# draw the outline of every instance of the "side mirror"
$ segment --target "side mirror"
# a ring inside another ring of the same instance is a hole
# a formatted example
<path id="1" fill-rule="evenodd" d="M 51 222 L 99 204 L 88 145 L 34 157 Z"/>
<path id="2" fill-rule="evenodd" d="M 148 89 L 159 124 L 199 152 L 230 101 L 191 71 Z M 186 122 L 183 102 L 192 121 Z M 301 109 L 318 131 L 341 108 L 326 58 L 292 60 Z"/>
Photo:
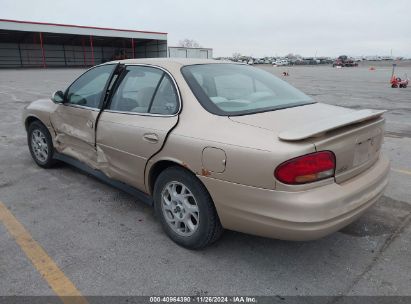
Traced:
<path id="1" fill-rule="evenodd" d="M 61 91 L 57 91 L 53 93 L 52 98 L 51 98 L 53 102 L 58 103 L 63 103 L 64 101 L 64 93 Z"/>

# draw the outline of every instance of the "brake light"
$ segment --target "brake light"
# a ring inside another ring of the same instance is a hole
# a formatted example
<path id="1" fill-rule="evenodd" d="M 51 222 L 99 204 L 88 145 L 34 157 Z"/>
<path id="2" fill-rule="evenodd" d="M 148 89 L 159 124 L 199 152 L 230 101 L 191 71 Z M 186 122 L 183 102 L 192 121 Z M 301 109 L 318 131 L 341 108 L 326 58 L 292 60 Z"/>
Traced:
<path id="1" fill-rule="evenodd" d="M 291 159 L 279 165 L 274 172 L 274 176 L 281 182 L 287 184 L 302 184 L 320 180 L 334 176 L 335 170 L 335 155 L 330 151 L 321 151 Z"/>

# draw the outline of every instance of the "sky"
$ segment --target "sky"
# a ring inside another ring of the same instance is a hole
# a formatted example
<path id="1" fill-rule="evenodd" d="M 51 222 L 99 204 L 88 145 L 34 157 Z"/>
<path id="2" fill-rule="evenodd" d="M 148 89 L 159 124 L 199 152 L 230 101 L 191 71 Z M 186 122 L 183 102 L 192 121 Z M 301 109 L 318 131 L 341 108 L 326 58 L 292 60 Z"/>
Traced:
<path id="1" fill-rule="evenodd" d="M 101 1 L 93 0 L 0 0 L 0 19 L 10 19 L 130 29 L 168 32 L 168 46 L 176 46 L 180 40 L 187 38 L 196 40 L 202 47 L 214 48 L 214 56 L 231 56 L 234 52 L 256 57 L 285 55 L 289 53 L 299 54 L 303 56 L 337 56 L 343 54 L 352 56 L 379 55 L 389 55 L 411 57 L 411 0 L 398 0 L 394 1 L 382 0 L 294 0 L 290 1 L 262 0 L 201 0 L 134 0 Z"/>

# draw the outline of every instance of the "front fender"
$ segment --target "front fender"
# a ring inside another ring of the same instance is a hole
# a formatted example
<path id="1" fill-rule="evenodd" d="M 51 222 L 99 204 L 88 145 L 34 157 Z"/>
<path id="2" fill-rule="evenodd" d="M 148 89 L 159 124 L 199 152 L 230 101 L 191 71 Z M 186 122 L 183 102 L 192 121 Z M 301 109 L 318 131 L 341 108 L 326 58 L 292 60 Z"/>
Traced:
<path id="1" fill-rule="evenodd" d="M 53 130 L 50 119 L 50 114 L 54 112 L 58 106 L 58 105 L 53 102 L 49 99 L 43 99 L 37 100 L 32 102 L 24 108 L 22 116 L 22 120 L 27 132 L 28 127 L 28 123 L 30 120 L 30 118 L 34 118 L 42 122 L 49 130 Z"/>

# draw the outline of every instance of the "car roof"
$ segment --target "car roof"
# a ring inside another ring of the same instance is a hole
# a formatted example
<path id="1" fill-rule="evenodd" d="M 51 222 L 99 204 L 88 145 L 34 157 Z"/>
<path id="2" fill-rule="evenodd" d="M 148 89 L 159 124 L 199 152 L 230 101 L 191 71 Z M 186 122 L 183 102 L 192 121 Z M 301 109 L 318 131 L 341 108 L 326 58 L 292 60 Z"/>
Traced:
<path id="1" fill-rule="evenodd" d="M 183 58 L 144 58 L 140 59 L 134 59 L 118 60 L 105 63 L 106 64 L 118 63 L 127 64 L 144 64 L 158 66 L 168 69 L 179 69 L 183 66 L 203 64 L 213 64 L 230 63 L 235 64 L 234 62 L 228 61 L 217 60 L 209 59 L 205 59 Z"/>

